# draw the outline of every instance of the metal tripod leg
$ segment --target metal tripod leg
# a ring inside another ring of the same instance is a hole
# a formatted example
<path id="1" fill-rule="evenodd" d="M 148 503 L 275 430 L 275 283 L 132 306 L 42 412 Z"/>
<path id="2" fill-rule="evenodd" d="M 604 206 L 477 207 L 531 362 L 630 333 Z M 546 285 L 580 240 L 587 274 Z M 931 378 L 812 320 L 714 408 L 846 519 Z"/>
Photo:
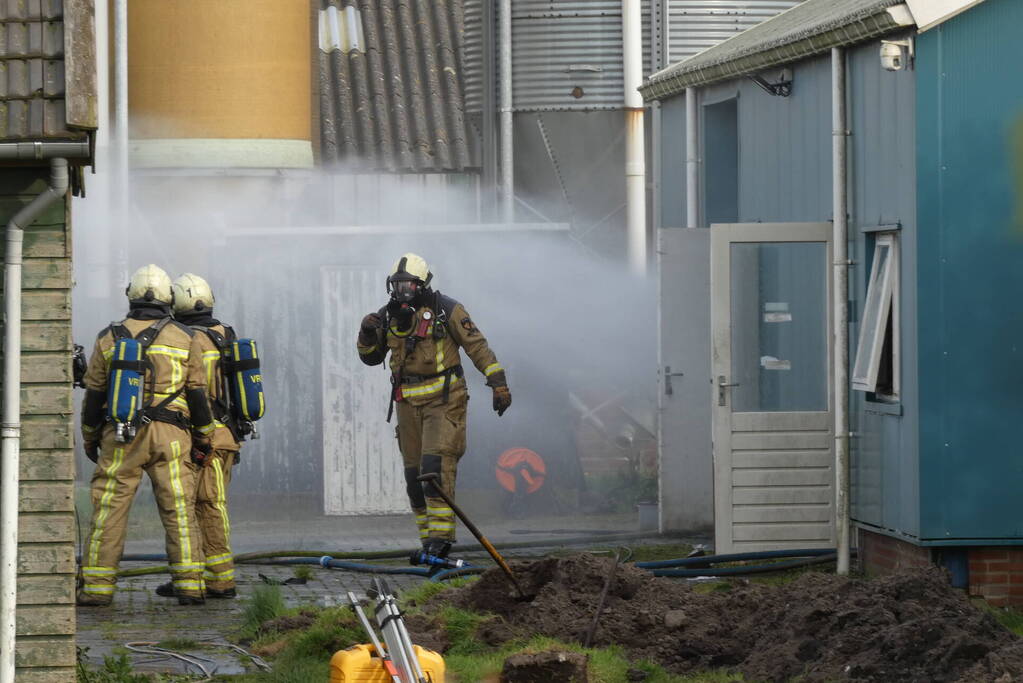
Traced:
<path id="1" fill-rule="evenodd" d="M 347 595 L 352 608 L 369 637 L 378 657 L 380 657 L 387 672 L 390 676 L 393 683 L 402 683 L 401 679 L 388 651 L 386 651 L 377 636 L 375 631 L 369 621 L 359 601 L 353 592 L 348 592 Z"/>

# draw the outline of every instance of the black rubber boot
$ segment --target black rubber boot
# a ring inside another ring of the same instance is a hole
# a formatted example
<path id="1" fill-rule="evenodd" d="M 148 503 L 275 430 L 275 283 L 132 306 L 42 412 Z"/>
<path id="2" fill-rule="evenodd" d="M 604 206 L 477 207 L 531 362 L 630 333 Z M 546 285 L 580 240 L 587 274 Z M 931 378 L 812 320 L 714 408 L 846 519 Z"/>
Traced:
<path id="1" fill-rule="evenodd" d="M 173 582 L 169 581 L 163 584 L 162 584 L 155 589 L 155 593 L 159 596 L 164 597 L 176 597 L 176 593 L 173 586 Z"/>
<path id="2" fill-rule="evenodd" d="M 205 604 L 205 598 L 201 596 L 177 595 L 178 599 L 179 605 L 187 606 L 192 605 L 200 605 Z"/>
<path id="3" fill-rule="evenodd" d="M 211 588 L 206 588 L 206 596 L 210 598 L 223 599 L 231 599 L 237 596 L 236 588 L 232 587 L 223 590 L 219 590 Z"/>
<path id="4" fill-rule="evenodd" d="M 448 555 L 452 547 L 452 543 L 442 538 L 431 538 L 427 540 L 426 551 L 430 554 L 442 558 L 446 558 Z"/>

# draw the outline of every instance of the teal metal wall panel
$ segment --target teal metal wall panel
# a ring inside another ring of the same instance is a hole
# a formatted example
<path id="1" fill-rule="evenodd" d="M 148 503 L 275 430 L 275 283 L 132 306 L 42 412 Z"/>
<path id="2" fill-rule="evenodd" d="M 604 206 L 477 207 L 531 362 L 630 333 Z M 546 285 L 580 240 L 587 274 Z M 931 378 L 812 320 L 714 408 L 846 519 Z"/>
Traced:
<path id="1" fill-rule="evenodd" d="M 921 513 L 921 538 L 934 540 L 1023 539 L 1023 507 L 1019 504 L 1023 483 L 1023 460 L 1020 456 L 1020 417 L 1023 413 L 1023 315 L 1020 304 L 1023 280 L 1023 82 L 1018 76 L 1018 65 L 1023 62 L 1023 43 L 1019 39 L 1019 26 L 1023 25 L 1023 4 L 1015 0 L 988 0 L 917 38 L 917 113 L 918 215 L 922 229 L 918 241 L 919 328 Z"/>
<path id="2" fill-rule="evenodd" d="M 900 403 L 896 407 L 872 402 L 865 392 L 853 391 L 850 404 L 851 430 L 856 434 L 851 447 L 851 499 L 853 519 L 912 538 L 919 535 L 919 500 L 918 431 L 919 409 L 916 354 L 916 259 L 915 78 L 913 71 L 888 72 L 880 66 L 878 42 L 874 41 L 847 51 L 850 184 L 850 252 L 855 263 L 851 271 L 850 297 L 854 314 L 850 332 L 850 361 L 855 360 L 860 327 L 874 245 L 873 233 L 867 231 L 881 225 L 899 225 L 900 253 Z"/>

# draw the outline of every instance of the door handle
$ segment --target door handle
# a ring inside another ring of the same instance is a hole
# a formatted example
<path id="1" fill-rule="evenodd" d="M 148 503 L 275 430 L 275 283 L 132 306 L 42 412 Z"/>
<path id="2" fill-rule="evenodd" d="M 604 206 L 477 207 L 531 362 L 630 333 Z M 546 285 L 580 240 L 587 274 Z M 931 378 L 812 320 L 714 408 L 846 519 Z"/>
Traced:
<path id="1" fill-rule="evenodd" d="M 739 386 L 741 385 L 738 383 L 727 383 L 725 376 L 718 376 L 718 380 L 717 384 L 718 388 L 718 406 L 727 406 L 726 389 Z"/>
<path id="2" fill-rule="evenodd" d="M 665 395 L 673 395 L 673 388 L 671 378 L 675 376 L 683 376 L 684 372 L 671 372 L 671 366 L 665 366 L 664 370 L 665 384 Z"/>

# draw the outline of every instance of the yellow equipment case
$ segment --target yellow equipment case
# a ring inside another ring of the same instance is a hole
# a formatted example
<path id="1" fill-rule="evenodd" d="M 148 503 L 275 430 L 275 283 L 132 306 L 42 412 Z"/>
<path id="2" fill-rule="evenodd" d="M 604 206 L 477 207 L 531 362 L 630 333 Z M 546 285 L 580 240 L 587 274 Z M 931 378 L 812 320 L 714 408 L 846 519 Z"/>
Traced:
<path id="1" fill-rule="evenodd" d="M 330 683 L 392 683 L 392 678 L 387 672 L 381 659 L 375 656 L 375 648 L 370 644 L 357 644 L 347 649 L 336 652 L 330 662 Z M 426 678 L 432 683 L 445 683 L 445 665 L 442 655 L 414 644 L 414 651 Z"/>

